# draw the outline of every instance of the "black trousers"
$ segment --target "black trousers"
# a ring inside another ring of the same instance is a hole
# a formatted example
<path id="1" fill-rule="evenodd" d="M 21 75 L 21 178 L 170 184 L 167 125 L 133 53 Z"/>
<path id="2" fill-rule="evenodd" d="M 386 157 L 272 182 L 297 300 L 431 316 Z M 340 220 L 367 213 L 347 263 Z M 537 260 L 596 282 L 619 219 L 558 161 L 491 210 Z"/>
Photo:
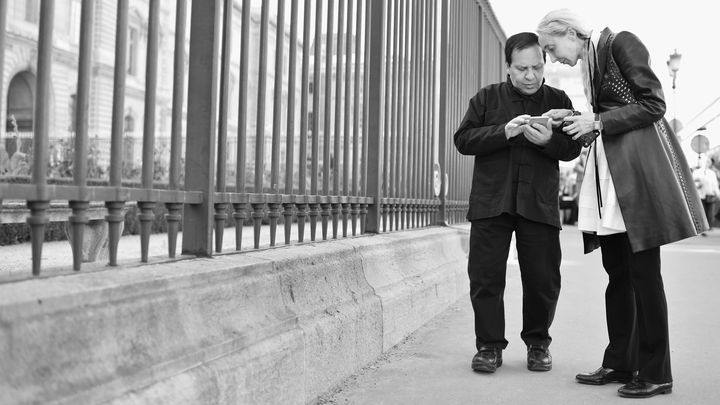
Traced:
<path id="1" fill-rule="evenodd" d="M 659 247 L 633 253 L 626 233 L 599 237 L 603 265 L 609 276 L 609 281 L 606 291 L 606 312 L 609 342 L 604 355 L 603 366 L 619 370 L 638 371 L 638 378 L 651 383 L 664 383 L 672 381 L 669 346 L 667 305 L 661 273 L 660 251 Z"/>
<path id="2" fill-rule="evenodd" d="M 521 337 L 526 344 L 541 345 L 547 347 L 551 341 L 549 329 L 554 317 L 561 281 L 560 271 L 561 253 L 559 239 L 559 229 L 553 226 L 528 220 L 521 217 L 504 214 L 497 217 L 471 221 L 470 249 L 468 264 L 468 271 L 470 282 L 470 296 L 474 312 L 475 320 L 476 345 L 478 349 L 482 347 L 495 347 L 504 349 L 508 343 L 505 336 L 504 301 L 503 296 L 506 283 L 506 266 L 512 234 L 516 233 L 516 244 L 523 288 L 523 326 Z"/>

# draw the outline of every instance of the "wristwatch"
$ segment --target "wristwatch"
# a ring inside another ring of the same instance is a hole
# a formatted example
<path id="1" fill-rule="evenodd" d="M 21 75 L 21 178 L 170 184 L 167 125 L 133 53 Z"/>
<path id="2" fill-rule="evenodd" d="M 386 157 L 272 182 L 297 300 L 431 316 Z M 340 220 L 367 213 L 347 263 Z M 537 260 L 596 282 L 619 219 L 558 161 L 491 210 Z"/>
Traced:
<path id="1" fill-rule="evenodd" d="M 595 113 L 595 119 L 593 123 L 593 131 L 600 131 L 603 129 L 602 120 L 601 122 L 599 113 Z"/>

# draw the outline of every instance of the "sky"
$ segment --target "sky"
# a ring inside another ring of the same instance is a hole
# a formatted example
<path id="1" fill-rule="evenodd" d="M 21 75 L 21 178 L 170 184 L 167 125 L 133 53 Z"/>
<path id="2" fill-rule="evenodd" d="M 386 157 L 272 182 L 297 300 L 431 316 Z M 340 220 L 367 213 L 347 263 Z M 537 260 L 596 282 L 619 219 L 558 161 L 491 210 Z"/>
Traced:
<path id="1" fill-rule="evenodd" d="M 694 119 L 698 114 L 720 96 L 720 45 L 718 28 L 720 24 L 719 14 L 711 9 L 712 2 L 705 0 L 666 1 L 632 0 L 575 1 L 557 0 L 488 0 L 506 36 L 522 31 L 535 31 L 538 22 L 549 11 L 560 8 L 568 8 L 578 13 L 595 32 L 607 27 L 616 32 L 624 30 L 634 32 L 650 51 L 651 66 L 662 83 L 667 105 L 666 119 L 676 118 L 686 127 L 681 133 L 684 147 L 694 135 L 701 133 L 709 137 L 711 147 L 720 145 L 720 118 L 715 119 L 703 132 L 695 131 L 699 126 L 720 112 L 720 101 L 698 118 Z M 677 74 L 675 94 L 673 96 L 672 81 L 666 63 L 675 48 L 682 56 L 680 68 Z"/>

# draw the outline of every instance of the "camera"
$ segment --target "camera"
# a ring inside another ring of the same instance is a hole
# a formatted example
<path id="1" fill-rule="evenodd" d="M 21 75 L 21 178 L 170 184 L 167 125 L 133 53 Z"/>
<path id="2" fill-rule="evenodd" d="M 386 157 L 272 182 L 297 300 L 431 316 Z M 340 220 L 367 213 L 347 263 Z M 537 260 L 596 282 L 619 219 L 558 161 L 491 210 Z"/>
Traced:
<path id="1" fill-rule="evenodd" d="M 589 147 L 597 137 L 600 134 L 599 131 L 592 131 L 581 135 L 574 140 L 584 147 Z M 582 114 L 578 111 L 573 111 L 570 116 L 577 116 Z M 571 121 L 564 121 L 562 125 L 563 128 L 572 123 Z M 575 136 L 570 134 L 565 134 L 568 136 Z"/>
<path id="2" fill-rule="evenodd" d="M 577 116 L 583 114 L 579 111 L 573 110 L 570 116 Z M 572 123 L 571 121 L 564 121 L 562 125 L 563 128 Z"/>

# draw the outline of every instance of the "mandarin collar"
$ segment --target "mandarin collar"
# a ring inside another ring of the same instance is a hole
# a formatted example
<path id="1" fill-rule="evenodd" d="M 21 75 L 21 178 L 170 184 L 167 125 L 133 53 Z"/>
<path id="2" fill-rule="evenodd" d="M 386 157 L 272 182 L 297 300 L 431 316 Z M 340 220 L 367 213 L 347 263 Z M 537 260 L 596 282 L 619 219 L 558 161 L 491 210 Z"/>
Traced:
<path id="1" fill-rule="evenodd" d="M 509 75 L 507 75 L 506 82 L 508 84 L 510 97 L 512 102 L 521 101 L 525 101 L 540 102 L 542 98 L 544 90 L 545 79 L 544 78 L 539 89 L 534 94 L 528 95 L 523 93 L 514 86 L 511 80 Z"/>

